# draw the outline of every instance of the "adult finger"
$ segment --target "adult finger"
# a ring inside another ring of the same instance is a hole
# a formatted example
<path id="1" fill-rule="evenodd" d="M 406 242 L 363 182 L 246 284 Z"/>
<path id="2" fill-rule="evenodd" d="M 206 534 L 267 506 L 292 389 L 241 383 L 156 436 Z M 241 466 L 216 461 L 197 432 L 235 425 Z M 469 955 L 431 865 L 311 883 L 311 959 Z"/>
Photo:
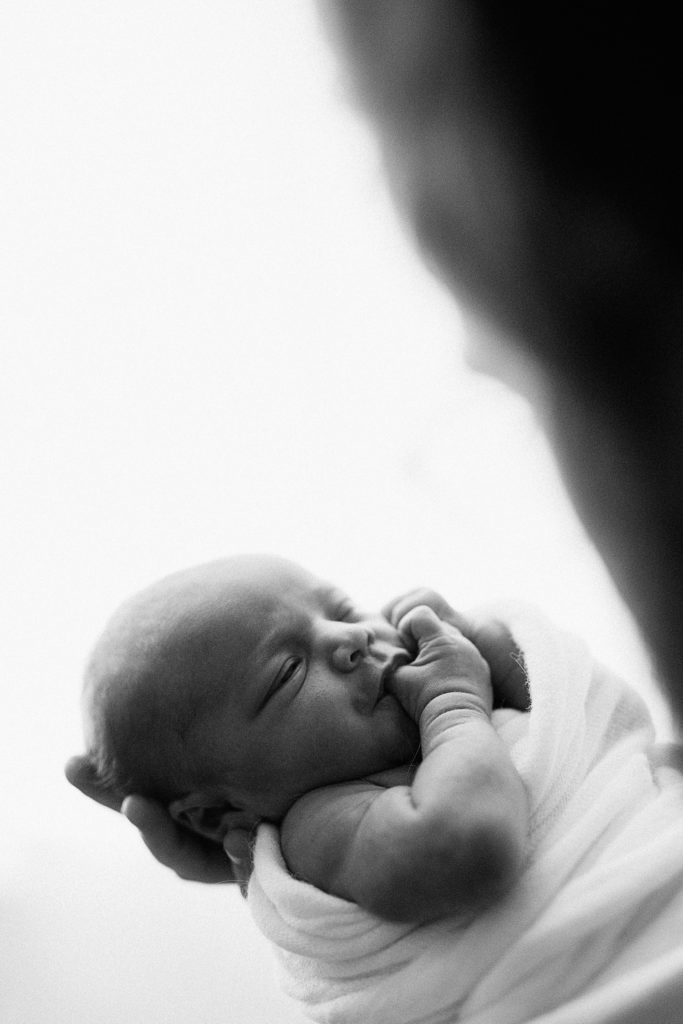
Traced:
<path id="1" fill-rule="evenodd" d="M 85 795 L 103 805 L 117 811 L 121 810 L 121 795 L 103 787 L 92 762 L 84 755 L 78 755 L 69 759 L 64 769 L 67 780 Z"/>
<path id="2" fill-rule="evenodd" d="M 253 868 L 253 856 L 252 833 L 242 829 L 232 829 L 226 833 L 223 842 L 223 847 L 230 861 L 234 878 L 238 882 L 242 895 L 246 897 L 248 884 Z"/>

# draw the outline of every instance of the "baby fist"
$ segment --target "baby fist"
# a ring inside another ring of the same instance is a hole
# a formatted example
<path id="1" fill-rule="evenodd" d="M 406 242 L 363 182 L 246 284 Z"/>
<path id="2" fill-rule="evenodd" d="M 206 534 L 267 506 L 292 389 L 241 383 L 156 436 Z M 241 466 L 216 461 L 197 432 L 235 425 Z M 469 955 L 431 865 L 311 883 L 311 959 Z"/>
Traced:
<path id="1" fill-rule="evenodd" d="M 399 632 L 407 647 L 416 650 L 416 656 L 410 664 L 398 669 L 394 675 L 390 688 L 409 715 L 418 723 L 423 712 L 429 703 L 437 698 L 448 695 L 447 707 L 469 708 L 490 716 L 492 701 L 492 692 L 489 667 L 477 648 L 455 627 L 441 620 L 432 608 L 425 605 L 416 605 L 398 623 Z"/>

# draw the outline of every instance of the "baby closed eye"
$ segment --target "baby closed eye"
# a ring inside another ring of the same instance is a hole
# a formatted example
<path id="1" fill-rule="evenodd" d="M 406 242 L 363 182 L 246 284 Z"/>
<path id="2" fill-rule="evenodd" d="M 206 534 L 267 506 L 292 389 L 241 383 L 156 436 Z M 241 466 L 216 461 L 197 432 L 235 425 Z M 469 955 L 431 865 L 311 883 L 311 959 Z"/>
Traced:
<path id="1" fill-rule="evenodd" d="M 305 659 L 300 656 L 292 656 L 285 661 L 278 672 L 270 691 L 269 697 L 277 692 L 292 680 L 299 679 L 303 682 L 303 673 L 305 673 Z"/>

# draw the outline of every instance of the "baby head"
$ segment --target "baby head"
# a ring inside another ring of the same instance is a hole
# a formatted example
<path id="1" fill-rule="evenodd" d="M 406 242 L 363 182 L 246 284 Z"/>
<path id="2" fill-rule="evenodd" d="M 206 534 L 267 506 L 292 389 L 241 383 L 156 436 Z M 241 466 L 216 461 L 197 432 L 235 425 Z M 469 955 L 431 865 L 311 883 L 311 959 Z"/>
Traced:
<path id="1" fill-rule="evenodd" d="M 363 613 L 338 589 L 282 558 L 247 554 L 213 562 L 169 576 L 127 601 L 110 620 L 89 661 L 84 688 L 84 713 L 88 754 L 103 784 L 123 795 L 134 792 L 162 799 L 178 822 L 219 841 L 229 827 L 246 826 L 262 819 L 279 821 L 299 795 L 318 787 L 359 778 L 412 760 L 419 744 L 418 729 L 386 687 L 390 673 L 410 659 L 394 627 L 380 615 Z"/>

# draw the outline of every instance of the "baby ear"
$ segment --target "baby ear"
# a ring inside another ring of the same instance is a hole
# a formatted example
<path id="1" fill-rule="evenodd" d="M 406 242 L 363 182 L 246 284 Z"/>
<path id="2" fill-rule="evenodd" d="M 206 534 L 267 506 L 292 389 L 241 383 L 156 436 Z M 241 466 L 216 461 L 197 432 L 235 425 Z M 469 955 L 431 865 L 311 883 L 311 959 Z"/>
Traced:
<path id="1" fill-rule="evenodd" d="M 183 826 L 204 837 L 222 843 L 225 833 L 234 829 L 242 829 L 250 831 L 255 828 L 260 819 L 250 812 L 237 808 L 225 800 L 202 793 L 193 793 L 172 802 L 168 808 L 172 818 Z"/>

